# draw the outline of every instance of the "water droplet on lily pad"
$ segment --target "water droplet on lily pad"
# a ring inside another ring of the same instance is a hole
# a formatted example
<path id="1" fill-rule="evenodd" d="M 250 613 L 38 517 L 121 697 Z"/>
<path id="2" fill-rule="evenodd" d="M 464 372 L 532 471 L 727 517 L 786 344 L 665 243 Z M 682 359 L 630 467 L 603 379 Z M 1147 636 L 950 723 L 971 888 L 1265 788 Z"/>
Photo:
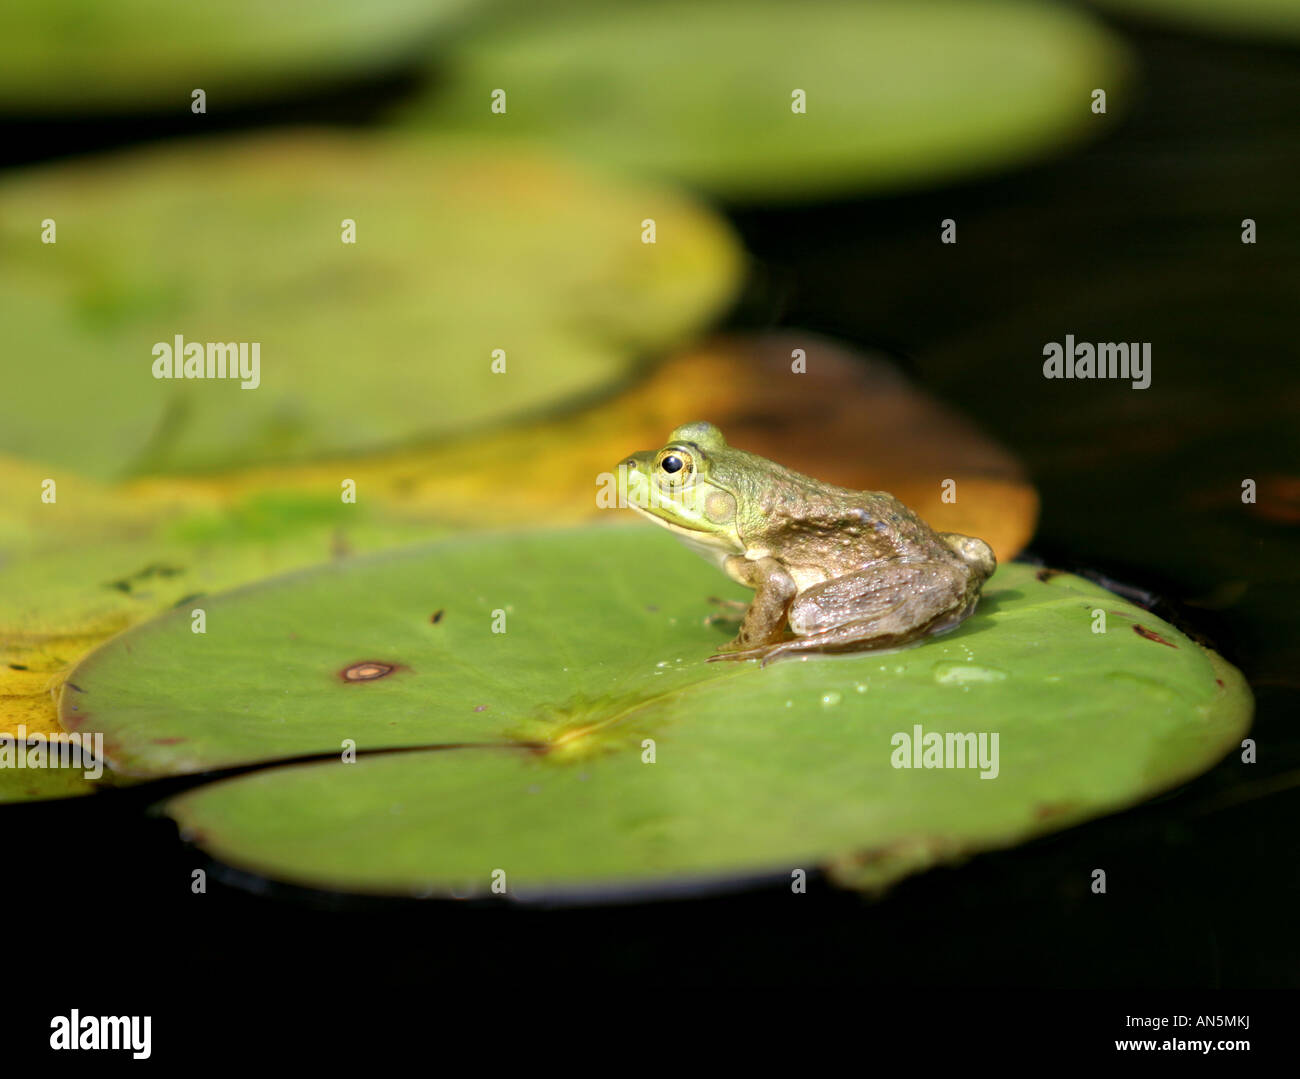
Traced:
<path id="1" fill-rule="evenodd" d="M 934 665 L 934 682 L 943 685 L 956 685 L 967 686 L 974 683 L 985 683 L 1002 681 L 1008 677 L 1006 672 L 990 666 L 946 661 Z"/>

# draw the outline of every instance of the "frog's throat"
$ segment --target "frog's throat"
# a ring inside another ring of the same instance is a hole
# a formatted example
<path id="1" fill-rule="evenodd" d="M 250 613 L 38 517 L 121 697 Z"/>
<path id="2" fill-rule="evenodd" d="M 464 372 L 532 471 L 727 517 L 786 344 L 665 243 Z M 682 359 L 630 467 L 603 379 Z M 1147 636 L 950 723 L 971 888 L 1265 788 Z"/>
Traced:
<path id="1" fill-rule="evenodd" d="M 641 507 L 629 503 L 629 508 L 675 534 L 688 547 L 703 557 L 721 568 L 726 559 L 733 555 L 741 553 L 741 549 L 734 543 L 725 537 L 686 528 L 668 521 Z"/>

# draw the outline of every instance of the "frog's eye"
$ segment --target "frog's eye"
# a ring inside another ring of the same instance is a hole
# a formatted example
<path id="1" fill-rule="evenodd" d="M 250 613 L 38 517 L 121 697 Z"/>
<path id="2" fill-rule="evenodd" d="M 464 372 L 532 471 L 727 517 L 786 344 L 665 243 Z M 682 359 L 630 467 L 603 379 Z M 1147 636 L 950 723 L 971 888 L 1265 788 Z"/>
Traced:
<path id="1" fill-rule="evenodd" d="M 690 454 L 680 449 L 675 448 L 662 451 L 657 460 L 657 466 L 660 471 L 673 480 L 679 482 L 687 478 L 694 471 L 694 461 Z"/>

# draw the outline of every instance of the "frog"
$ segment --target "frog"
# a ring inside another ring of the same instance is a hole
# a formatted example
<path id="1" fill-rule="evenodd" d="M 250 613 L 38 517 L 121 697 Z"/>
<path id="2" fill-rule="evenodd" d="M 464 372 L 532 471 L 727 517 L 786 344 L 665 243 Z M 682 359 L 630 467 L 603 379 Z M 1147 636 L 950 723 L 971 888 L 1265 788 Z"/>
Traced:
<path id="1" fill-rule="evenodd" d="M 985 540 L 952 532 L 937 532 L 897 498 L 885 491 L 858 491 L 825 483 L 728 444 L 720 428 L 704 420 L 678 425 L 662 448 L 631 454 L 617 468 L 628 506 L 671 532 L 739 584 L 754 590 L 733 640 L 717 649 L 708 660 L 758 660 L 762 667 L 782 656 L 901 649 L 955 628 L 975 611 L 983 585 L 997 568 L 995 553 Z"/>

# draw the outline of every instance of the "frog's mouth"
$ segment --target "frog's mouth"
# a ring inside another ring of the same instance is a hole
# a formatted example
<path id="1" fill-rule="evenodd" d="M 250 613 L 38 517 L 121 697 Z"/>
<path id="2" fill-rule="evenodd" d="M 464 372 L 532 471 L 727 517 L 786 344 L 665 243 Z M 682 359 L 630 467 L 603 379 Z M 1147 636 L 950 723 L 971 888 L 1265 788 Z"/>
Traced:
<path id="1" fill-rule="evenodd" d="M 736 545 L 723 536 L 703 531 L 691 529 L 666 520 L 629 501 L 628 506 L 640 515 L 675 534 L 688 547 L 708 560 L 721 566 L 727 557 L 739 553 Z"/>

